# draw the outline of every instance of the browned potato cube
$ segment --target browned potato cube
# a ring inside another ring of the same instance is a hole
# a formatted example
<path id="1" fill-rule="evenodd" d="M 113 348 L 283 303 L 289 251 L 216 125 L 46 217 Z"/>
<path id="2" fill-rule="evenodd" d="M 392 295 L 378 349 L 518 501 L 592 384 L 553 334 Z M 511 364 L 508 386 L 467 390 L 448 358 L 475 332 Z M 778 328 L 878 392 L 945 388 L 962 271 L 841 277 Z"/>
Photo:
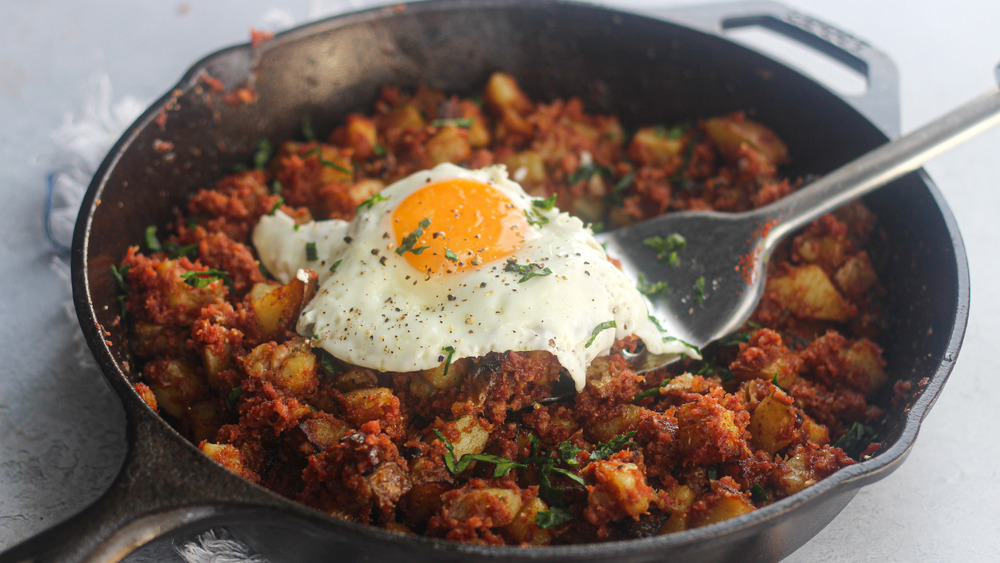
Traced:
<path id="1" fill-rule="evenodd" d="M 790 267 L 767 280 L 765 292 L 778 301 L 784 309 L 789 310 L 799 318 L 845 322 L 856 314 L 856 308 L 841 295 L 821 267 L 811 264 L 798 267 Z"/>
<path id="2" fill-rule="evenodd" d="M 715 144 L 721 156 L 731 163 L 739 161 L 741 149 L 746 146 L 756 151 L 769 160 L 772 164 L 780 164 L 788 161 L 788 150 L 786 145 L 772 130 L 761 124 L 745 118 L 741 113 L 707 119 L 704 124 L 707 137 Z"/>

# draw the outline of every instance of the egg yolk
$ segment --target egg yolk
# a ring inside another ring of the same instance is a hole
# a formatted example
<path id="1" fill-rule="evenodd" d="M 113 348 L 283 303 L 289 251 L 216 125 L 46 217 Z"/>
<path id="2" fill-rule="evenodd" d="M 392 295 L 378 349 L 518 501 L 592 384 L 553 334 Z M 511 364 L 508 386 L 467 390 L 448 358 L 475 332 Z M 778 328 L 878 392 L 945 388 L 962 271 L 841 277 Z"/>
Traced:
<path id="1" fill-rule="evenodd" d="M 397 245 L 396 252 L 403 257 L 417 270 L 429 274 L 452 274 L 508 256 L 521 246 L 529 227 L 524 212 L 501 191 L 488 184 L 472 180 L 456 178 L 428 184 L 412 193 L 399 203 L 392 215 L 393 228 Z"/>

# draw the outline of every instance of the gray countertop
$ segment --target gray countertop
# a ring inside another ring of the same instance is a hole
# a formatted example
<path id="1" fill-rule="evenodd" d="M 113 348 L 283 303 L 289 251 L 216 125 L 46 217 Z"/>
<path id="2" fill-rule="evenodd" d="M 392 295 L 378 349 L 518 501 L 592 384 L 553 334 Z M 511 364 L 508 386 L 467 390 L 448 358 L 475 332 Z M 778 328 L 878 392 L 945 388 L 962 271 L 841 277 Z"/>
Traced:
<path id="1" fill-rule="evenodd" d="M 0 453 L 0 551 L 75 513 L 96 499 L 112 480 L 124 454 L 124 417 L 116 399 L 80 345 L 78 328 L 67 312 L 70 294 L 64 263 L 44 238 L 45 176 L 61 163 L 52 134 L 70 114 L 80 115 L 98 74 L 108 75 L 117 100 L 127 95 L 146 102 L 164 93 L 192 62 L 218 47 L 245 41 L 250 27 L 270 28 L 367 2 L 287 0 L 278 13 L 273 0 L 191 0 L 181 1 L 93 0 L 89 2 L 9 0 L 0 4 L 0 122 L 4 134 L 0 147 L 0 241 Z M 995 256 L 1000 245 L 1000 131 L 991 131 L 926 166 L 948 201 L 962 230 L 971 265 L 972 305 L 966 340 L 956 368 L 925 424 L 908 460 L 887 478 L 865 488 L 831 524 L 787 561 L 992 561 L 1000 551 L 1000 443 L 991 432 L 1000 424 L 1000 411 L 992 403 L 1000 394 L 991 384 L 1000 370 L 992 339 L 1000 335 L 1000 263 Z M 936 0 L 788 0 L 784 3 L 865 39 L 896 61 L 901 79 L 902 129 L 909 130 L 993 86 L 993 66 L 1000 60 L 996 29 L 1000 6 L 995 0 L 944 2 Z M 680 4 L 666 0 L 635 0 L 615 4 L 651 8 Z M 166 543 L 137 558 L 157 560 L 174 557 Z"/>

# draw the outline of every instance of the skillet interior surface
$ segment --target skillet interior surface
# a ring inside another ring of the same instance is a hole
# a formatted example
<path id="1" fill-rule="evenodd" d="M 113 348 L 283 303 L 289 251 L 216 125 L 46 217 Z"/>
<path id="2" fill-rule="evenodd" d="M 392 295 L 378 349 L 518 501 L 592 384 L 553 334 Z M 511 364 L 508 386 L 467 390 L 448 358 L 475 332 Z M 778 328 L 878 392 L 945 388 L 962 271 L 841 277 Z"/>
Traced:
<path id="1" fill-rule="evenodd" d="M 222 51 L 198 63 L 174 90 L 143 115 L 118 143 L 95 177 L 81 213 L 74 248 L 74 287 L 82 328 L 111 385 L 116 389 L 131 417 L 149 418 L 164 441 L 183 439 L 146 407 L 130 387 L 137 376 L 118 317 L 117 291 L 109 271 L 151 224 L 165 229 L 177 210 L 195 190 L 210 186 L 235 165 L 246 163 L 261 137 L 277 140 L 295 137 L 305 116 L 318 131 L 327 131 L 350 111 L 369 111 L 382 85 L 412 88 L 421 83 L 463 95 L 479 89 L 493 70 L 512 73 L 534 100 L 581 96 L 590 112 L 618 113 L 626 127 L 642 123 L 675 123 L 743 109 L 772 128 L 791 146 L 790 176 L 825 172 L 886 140 L 886 136 L 845 101 L 778 62 L 714 36 L 664 21 L 593 7 L 557 2 L 443 1 L 349 15 L 296 29 L 256 48 L 240 47 Z M 724 559 L 738 554 L 766 561 L 787 555 L 815 534 L 846 505 L 861 484 L 880 478 L 902 461 L 915 438 L 919 422 L 944 384 L 961 341 L 968 303 L 968 277 L 961 240 L 946 205 L 927 176 L 918 172 L 902 179 L 866 199 L 879 217 L 884 237 L 873 254 L 889 292 L 885 312 L 889 323 L 882 340 L 890 383 L 880 405 L 888 412 L 876 455 L 790 498 L 739 519 L 670 536 L 608 544 L 521 550 L 482 548 L 394 535 L 320 516 L 288 503 L 287 513 L 306 518 L 310 523 L 288 524 L 302 535 L 282 546 L 279 533 L 255 546 L 264 551 L 294 549 L 304 561 L 329 555 L 331 548 L 349 557 L 403 556 L 437 560 L 469 558 L 571 560 L 619 557 L 636 561 L 660 559 L 667 553 L 700 559 Z M 260 95 L 254 104 L 230 104 L 201 77 L 206 74 L 221 81 L 229 91 L 246 86 Z M 891 382 L 924 382 L 905 404 L 891 403 Z M 164 140 L 174 146 L 170 151 L 155 150 Z M 232 479 L 221 467 L 219 480 Z M 204 483 L 210 499 L 213 483 Z"/>

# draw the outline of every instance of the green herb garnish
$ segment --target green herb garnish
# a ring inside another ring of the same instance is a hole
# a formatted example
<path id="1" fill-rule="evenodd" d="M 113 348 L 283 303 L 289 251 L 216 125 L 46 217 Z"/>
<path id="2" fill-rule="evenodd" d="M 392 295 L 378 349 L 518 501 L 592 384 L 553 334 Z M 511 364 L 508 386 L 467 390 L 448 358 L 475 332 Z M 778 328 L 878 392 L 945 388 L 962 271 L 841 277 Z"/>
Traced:
<path id="1" fill-rule="evenodd" d="M 548 197 L 543 199 L 534 199 L 532 202 L 533 207 L 544 210 L 548 211 L 553 209 L 555 205 L 557 196 L 556 194 L 553 194 Z"/>
<path id="2" fill-rule="evenodd" d="M 561 525 L 574 519 L 573 515 L 566 509 L 557 506 L 547 510 L 537 511 L 535 521 L 538 526 L 543 529 L 547 529 Z"/>
<path id="3" fill-rule="evenodd" d="M 494 468 L 492 475 L 493 479 L 505 476 L 512 470 L 516 468 L 525 468 L 526 465 L 514 462 L 506 458 L 499 456 L 484 454 L 464 454 L 460 459 L 456 460 L 454 454 L 454 446 L 438 429 L 432 429 L 435 435 L 444 442 L 447 452 L 444 457 L 445 467 L 454 475 L 460 474 L 467 470 L 470 465 L 475 461 L 480 461 L 493 464 Z"/>
<path id="4" fill-rule="evenodd" d="M 442 351 L 446 352 L 447 354 L 443 371 L 443 375 L 447 375 L 454 355 L 457 350 L 452 346 L 447 346 L 442 348 Z"/>
<path id="5" fill-rule="evenodd" d="M 590 454 L 590 459 L 605 459 L 627 447 L 636 445 L 630 439 L 636 435 L 637 431 L 629 431 L 631 432 L 616 436 L 607 442 L 599 444 L 597 448 Z"/>
<path id="6" fill-rule="evenodd" d="M 358 205 L 356 209 L 356 212 L 362 209 L 371 209 L 374 204 L 380 202 L 388 200 L 388 197 L 384 196 L 380 192 L 376 192 L 376 193 L 366 200 Z"/>
<path id="7" fill-rule="evenodd" d="M 658 386 L 648 389 L 636 395 L 636 397 L 630 402 L 633 404 L 637 404 L 644 399 L 651 397 L 657 397 L 661 395 L 660 389 L 664 388 L 668 385 L 672 378 L 667 377 Z"/>
<path id="8" fill-rule="evenodd" d="M 322 147 L 317 146 L 302 154 L 305 156 L 316 156 L 322 166 L 331 168 L 346 174 L 352 174 L 353 171 L 337 163 L 323 157 Z"/>
<path id="9" fill-rule="evenodd" d="M 445 258 L 450 261 L 455 262 L 459 261 L 458 260 L 458 256 L 451 250 L 447 248 L 445 248 Z"/>
<path id="10" fill-rule="evenodd" d="M 671 265 L 680 265 L 679 252 L 686 248 L 686 239 L 680 234 L 674 233 L 664 237 L 656 236 L 647 238 L 642 241 L 643 245 L 653 249 L 657 254 L 657 259 Z"/>
<path id="11" fill-rule="evenodd" d="M 570 186 L 584 180 L 589 180 L 596 172 L 607 178 L 613 178 L 613 172 L 607 167 L 591 163 L 589 164 L 580 166 L 571 174 L 567 178 L 567 182 Z"/>
<path id="12" fill-rule="evenodd" d="M 400 256 L 408 252 L 419 255 L 430 246 L 413 247 L 424 233 L 424 229 L 428 228 L 431 222 L 429 218 L 424 218 L 418 223 L 418 228 L 405 237 L 395 251 Z"/>
<path id="13" fill-rule="evenodd" d="M 163 251 L 162 245 L 157 236 L 157 228 L 154 224 L 146 227 L 144 234 L 144 241 L 146 249 L 150 252 L 159 252 Z"/>
<path id="14" fill-rule="evenodd" d="M 240 398 L 244 393 L 244 389 L 239 386 L 233 388 L 227 397 L 226 402 L 228 408 L 233 414 L 238 414 L 237 407 L 237 403 Z"/>
<path id="15" fill-rule="evenodd" d="M 382 157 L 386 156 L 387 152 L 383 145 L 378 142 L 377 141 L 373 147 L 373 152 L 376 157 Z"/>
<path id="16" fill-rule="evenodd" d="M 284 198 L 279 196 L 272 207 L 268 213 L 268 215 L 273 215 L 279 210 L 282 205 L 284 205 Z"/>
<path id="17" fill-rule="evenodd" d="M 848 432 L 839 438 L 833 445 L 852 455 L 860 454 L 861 449 L 865 447 L 872 441 L 876 434 L 876 428 L 858 422 L 854 422 Z"/>
<path id="18" fill-rule="evenodd" d="M 343 259 L 339 259 L 333 263 L 329 268 L 329 272 L 334 272 L 340 264 L 341 263 Z"/>
<path id="19" fill-rule="evenodd" d="M 307 261 L 314 261 L 318 260 L 318 255 L 317 246 L 315 242 L 306 242 L 305 245 L 305 252 Z"/>
<path id="20" fill-rule="evenodd" d="M 272 183 L 271 188 L 271 193 L 274 195 L 280 195 L 283 191 L 283 183 L 279 180 L 275 179 Z"/>
<path id="21" fill-rule="evenodd" d="M 302 118 L 301 123 L 301 130 L 302 136 L 305 141 L 310 142 L 315 141 L 316 138 L 311 124 L 311 120 L 308 116 Z"/>
<path id="22" fill-rule="evenodd" d="M 475 121 L 473 118 L 449 118 L 445 119 L 436 119 L 431 122 L 429 126 L 438 128 L 448 126 L 450 125 L 466 129 L 470 128 L 474 125 Z"/>
<path id="23" fill-rule="evenodd" d="M 752 501 L 757 502 L 765 502 L 769 500 L 769 496 L 766 490 L 760 483 L 756 483 L 751 487 L 750 492 L 750 496 Z"/>
<path id="24" fill-rule="evenodd" d="M 504 271 L 516 273 L 522 276 L 517 283 L 522 283 L 534 277 L 546 276 L 552 274 L 552 270 L 547 267 L 543 267 L 539 264 L 535 263 L 520 265 L 513 261 L 508 261 L 505 266 Z"/>
<path id="25" fill-rule="evenodd" d="M 203 271 L 188 271 L 181 274 L 181 277 L 187 285 L 197 288 L 203 288 L 218 280 L 229 286 L 231 283 L 228 272 L 211 268 Z"/>
<path id="26" fill-rule="evenodd" d="M 696 293 L 694 299 L 695 304 L 700 304 L 704 302 L 705 296 L 704 290 L 705 286 L 705 280 L 704 276 L 700 276 L 695 282 L 694 287 Z"/>
<path id="27" fill-rule="evenodd" d="M 585 344 L 585 348 L 589 348 L 590 344 L 591 346 L 599 333 L 607 329 L 616 328 L 616 323 L 613 319 L 609 321 L 606 321 L 599 324 L 594 328 L 591 335 L 589 339 Z"/>
<path id="28" fill-rule="evenodd" d="M 646 282 L 644 274 L 640 272 L 638 276 L 637 284 L 637 288 L 639 292 L 648 296 L 653 297 L 658 295 L 665 294 L 669 291 L 668 288 L 667 282 L 661 281 L 651 284 Z"/>
<path id="29" fill-rule="evenodd" d="M 264 170 L 266 167 L 271 157 L 272 147 L 270 142 L 266 137 L 262 137 L 258 142 L 257 148 L 254 154 L 253 159 L 254 168 L 257 170 Z"/>

